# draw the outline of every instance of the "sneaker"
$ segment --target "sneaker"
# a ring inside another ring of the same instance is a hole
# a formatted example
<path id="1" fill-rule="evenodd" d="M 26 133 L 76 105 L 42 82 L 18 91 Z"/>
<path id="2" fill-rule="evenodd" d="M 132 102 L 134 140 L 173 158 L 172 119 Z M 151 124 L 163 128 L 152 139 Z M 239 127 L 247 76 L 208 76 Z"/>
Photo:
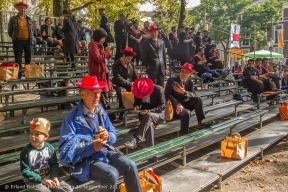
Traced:
<path id="1" fill-rule="evenodd" d="M 124 143 L 125 146 L 131 149 L 135 149 L 136 148 L 138 144 L 136 143 L 136 139 L 135 138 L 131 139 L 131 140 Z"/>
<path id="2" fill-rule="evenodd" d="M 118 118 L 119 120 L 123 120 L 124 119 L 124 115 L 122 114 L 120 114 Z"/>

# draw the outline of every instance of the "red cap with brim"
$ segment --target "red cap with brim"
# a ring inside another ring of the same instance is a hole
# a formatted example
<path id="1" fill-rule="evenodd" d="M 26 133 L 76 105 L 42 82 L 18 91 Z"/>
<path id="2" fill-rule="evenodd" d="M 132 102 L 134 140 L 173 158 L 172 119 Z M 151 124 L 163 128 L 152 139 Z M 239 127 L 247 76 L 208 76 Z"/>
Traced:
<path id="1" fill-rule="evenodd" d="M 20 6 L 22 6 L 26 8 L 27 10 L 29 6 L 30 5 L 23 3 L 25 2 L 17 2 L 19 3 L 15 3 L 14 6 L 16 8 Z"/>
<path id="2" fill-rule="evenodd" d="M 134 55 L 134 56 L 138 54 L 132 50 L 134 49 L 130 48 L 132 47 L 128 47 L 126 48 L 121 50 L 122 53 L 128 53 Z"/>
<path id="3" fill-rule="evenodd" d="M 155 30 L 159 31 L 161 29 L 157 27 L 158 26 L 153 25 L 151 26 L 150 27 L 148 31 L 155 31 Z"/>
<path id="4" fill-rule="evenodd" d="M 154 84 L 152 80 L 148 78 L 140 78 L 136 80 L 135 80 L 131 88 L 131 90 L 134 96 L 138 98 L 144 98 L 148 96 L 153 92 L 154 88 Z"/>
<path id="5" fill-rule="evenodd" d="M 197 72 L 193 69 L 193 68 L 192 64 L 190 64 L 186 62 L 182 67 L 180 64 L 180 68 L 184 69 L 190 72 L 191 73 Z"/>
<path id="6" fill-rule="evenodd" d="M 85 76 L 83 77 L 81 82 L 77 82 L 76 84 L 79 88 L 91 90 L 100 90 L 106 87 L 107 87 L 107 83 L 103 81 L 98 81 L 97 77 L 95 76 Z"/>

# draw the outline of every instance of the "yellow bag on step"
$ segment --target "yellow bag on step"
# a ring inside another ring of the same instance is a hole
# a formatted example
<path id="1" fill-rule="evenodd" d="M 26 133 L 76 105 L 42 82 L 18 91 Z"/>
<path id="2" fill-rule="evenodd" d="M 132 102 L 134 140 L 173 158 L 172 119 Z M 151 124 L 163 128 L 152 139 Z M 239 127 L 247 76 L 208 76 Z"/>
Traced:
<path id="1" fill-rule="evenodd" d="M 133 108 L 134 100 L 134 94 L 133 96 L 132 92 L 122 92 L 121 95 L 122 95 L 122 99 L 123 105 L 125 108 L 126 109 L 133 109 L 134 107 Z"/>
<path id="2" fill-rule="evenodd" d="M 25 67 L 25 77 L 26 79 L 37 78 L 44 78 L 44 66 L 43 64 L 31 62 L 30 64 L 26 64 Z"/>
<path id="3" fill-rule="evenodd" d="M 154 173 L 152 169 L 144 169 L 144 170 L 138 173 L 139 177 L 140 184 L 142 191 L 143 192 L 162 192 L 162 181 L 160 177 L 155 174 Z M 124 183 L 123 182 L 120 186 L 120 192 L 127 192 L 126 189 L 126 187 Z"/>
<path id="4" fill-rule="evenodd" d="M 238 133 L 236 133 L 231 136 L 227 136 L 221 143 L 221 157 L 225 158 L 236 159 L 242 159 L 247 156 L 248 144 L 248 138 L 240 137 L 242 136 Z"/>

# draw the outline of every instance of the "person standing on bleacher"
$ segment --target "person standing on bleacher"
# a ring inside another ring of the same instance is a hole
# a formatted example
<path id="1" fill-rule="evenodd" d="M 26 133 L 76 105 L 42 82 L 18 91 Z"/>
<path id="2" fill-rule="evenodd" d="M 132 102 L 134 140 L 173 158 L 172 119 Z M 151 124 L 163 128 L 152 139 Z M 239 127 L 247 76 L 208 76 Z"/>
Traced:
<path id="1" fill-rule="evenodd" d="M 150 38 L 144 41 L 143 44 L 141 52 L 142 56 L 142 62 L 145 67 L 146 67 L 148 76 L 153 82 L 153 83 L 163 87 L 164 85 L 164 77 L 168 71 L 166 71 L 167 69 L 166 56 L 166 52 L 164 42 L 160 39 L 158 39 L 158 34 L 160 29 L 156 25 L 152 25 L 149 29 L 150 34 Z"/>
<path id="2" fill-rule="evenodd" d="M 135 71 L 135 67 L 133 62 L 131 62 L 133 58 L 136 54 L 136 52 L 134 52 L 132 48 L 128 47 L 122 50 L 121 49 L 122 55 L 122 57 L 114 63 L 112 68 L 113 76 L 113 82 L 116 86 L 115 88 L 119 102 L 119 108 L 123 107 L 123 104 L 122 97 L 121 93 L 127 91 L 131 91 L 131 87 L 133 83 L 138 77 Z M 123 116 L 124 114 L 122 111 L 118 119 L 123 121 Z"/>
<path id="3" fill-rule="evenodd" d="M 32 55 L 33 43 L 33 20 L 28 16 L 25 13 L 29 6 L 23 2 L 20 2 L 13 5 L 18 10 L 18 14 L 14 16 L 13 16 L 9 19 L 8 28 L 8 35 L 12 38 L 14 54 L 15 58 L 15 63 L 19 64 L 19 69 L 18 78 L 21 79 L 22 75 L 22 57 L 23 51 L 24 49 L 25 57 L 25 64 L 30 64 Z"/>
<path id="4" fill-rule="evenodd" d="M 66 58 L 66 59 L 69 63 L 70 61 L 72 62 L 71 66 L 72 68 L 76 68 L 75 61 L 74 63 L 75 59 L 74 54 L 79 52 L 79 45 L 77 39 L 77 25 L 75 17 L 72 15 L 71 14 L 69 10 L 65 9 L 62 12 L 62 13 L 65 18 L 64 17 L 64 22 L 62 30 L 64 32 L 63 47 L 62 49 L 65 54 Z"/>
<path id="5" fill-rule="evenodd" d="M 165 92 L 166 100 L 170 100 L 172 104 L 174 112 L 174 117 L 180 118 L 181 122 L 180 129 L 181 127 L 181 134 L 189 134 L 189 120 L 191 116 L 191 111 L 195 110 L 196 116 L 197 116 L 198 126 L 201 130 L 203 127 L 202 121 L 206 118 L 203 111 L 203 105 L 202 100 L 194 91 L 193 87 L 193 83 L 189 77 L 192 74 L 196 72 L 193 68 L 191 64 L 186 63 L 182 66 L 180 66 L 181 70 L 179 76 L 174 77 L 170 77 L 167 81 Z"/>

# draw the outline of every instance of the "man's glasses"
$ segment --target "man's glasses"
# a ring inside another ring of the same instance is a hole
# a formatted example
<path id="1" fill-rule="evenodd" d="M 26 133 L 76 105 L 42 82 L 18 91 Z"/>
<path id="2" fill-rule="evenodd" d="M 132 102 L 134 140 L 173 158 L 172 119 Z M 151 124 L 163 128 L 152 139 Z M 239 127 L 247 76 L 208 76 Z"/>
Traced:
<path id="1" fill-rule="evenodd" d="M 101 91 L 100 90 L 96 90 L 94 91 L 86 91 L 87 94 L 91 96 L 96 96 L 96 95 L 101 93 Z"/>

